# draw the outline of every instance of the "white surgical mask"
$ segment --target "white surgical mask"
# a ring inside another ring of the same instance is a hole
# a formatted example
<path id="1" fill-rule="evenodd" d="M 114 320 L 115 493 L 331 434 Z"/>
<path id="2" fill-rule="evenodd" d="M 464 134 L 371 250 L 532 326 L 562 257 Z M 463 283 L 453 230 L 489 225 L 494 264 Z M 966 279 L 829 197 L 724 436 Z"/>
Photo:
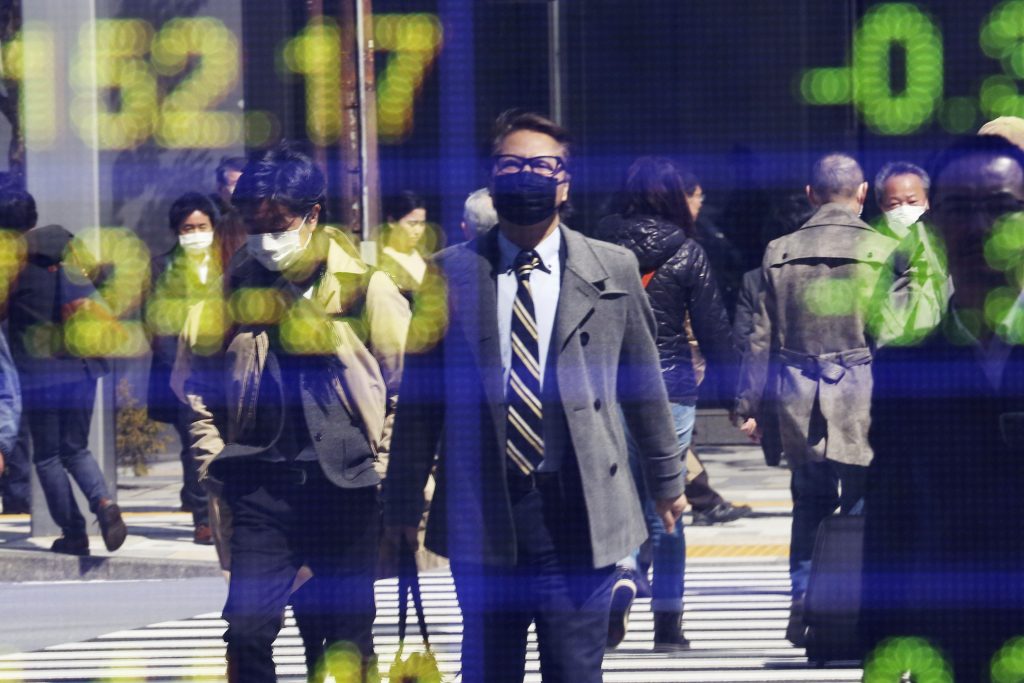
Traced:
<path id="1" fill-rule="evenodd" d="M 905 233 L 908 228 L 917 222 L 927 207 L 914 205 L 905 204 L 886 212 L 885 211 L 884 215 L 888 225 L 893 231 L 900 234 Z"/>
<path id="2" fill-rule="evenodd" d="M 287 269 L 299 259 L 309 242 L 308 236 L 304 244 L 301 237 L 302 229 L 309 216 L 305 216 L 298 229 L 271 233 L 252 234 L 247 237 L 247 245 L 249 250 L 259 263 L 269 270 L 280 271 Z"/>
<path id="3" fill-rule="evenodd" d="M 212 231 L 204 231 L 181 234 L 177 237 L 180 245 L 186 252 L 193 253 L 199 253 L 208 250 L 212 245 L 214 236 Z"/>

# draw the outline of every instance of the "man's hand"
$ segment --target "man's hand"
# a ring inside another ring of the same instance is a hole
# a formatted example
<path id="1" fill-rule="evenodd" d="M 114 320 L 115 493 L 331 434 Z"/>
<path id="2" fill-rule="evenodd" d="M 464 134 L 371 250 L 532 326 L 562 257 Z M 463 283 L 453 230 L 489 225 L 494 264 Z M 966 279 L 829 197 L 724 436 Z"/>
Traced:
<path id="1" fill-rule="evenodd" d="M 418 533 L 418 528 L 415 526 L 388 526 L 385 530 L 385 534 L 397 548 L 404 542 L 415 551 L 419 550 Z"/>
<path id="2" fill-rule="evenodd" d="M 665 526 L 666 532 L 670 534 L 674 532 L 676 524 L 681 517 L 688 503 L 684 493 L 673 499 L 660 499 L 656 501 L 656 511 Z"/>
<path id="3" fill-rule="evenodd" d="M 754 443 L 760 443 L 762 435 L 762 431 L 754 418 L 747 418 L 740 426 L 740 430 Z"/>

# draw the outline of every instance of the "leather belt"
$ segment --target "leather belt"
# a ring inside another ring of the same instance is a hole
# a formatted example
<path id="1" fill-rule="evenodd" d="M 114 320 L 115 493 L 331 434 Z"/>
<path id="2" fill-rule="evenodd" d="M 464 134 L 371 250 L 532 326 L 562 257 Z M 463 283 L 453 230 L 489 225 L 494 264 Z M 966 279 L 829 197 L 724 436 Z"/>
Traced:
<path id="1" fill-rule="evenodd" d="M 521 471 L 508 468 L 506 472 L 507 485 L 510 497 L 513 503 L 519 500 L 534 490 L 544 489 L 557 484 L 559 472 L 534 472 L 525 476 Z"/>

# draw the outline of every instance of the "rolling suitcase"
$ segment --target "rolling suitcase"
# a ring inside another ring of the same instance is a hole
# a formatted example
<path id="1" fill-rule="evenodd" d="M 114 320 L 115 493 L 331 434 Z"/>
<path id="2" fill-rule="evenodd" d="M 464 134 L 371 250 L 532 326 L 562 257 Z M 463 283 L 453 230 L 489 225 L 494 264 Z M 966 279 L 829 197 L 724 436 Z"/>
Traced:
<path id="1" fill-rule="evenodd" d="M 806 636 L 806 653 L 809 660 L 819 664 L 840 660 L 861 660 L 865 654 L 859 631 L 859 614 L 861 598 L 861 581 L 864 529 L 864 517 L 860 515 L 837 515 L 826 518 L 819 527 L 813 551 L 810 576 L 804 603 L 804 620 L 808 628 Z"/>

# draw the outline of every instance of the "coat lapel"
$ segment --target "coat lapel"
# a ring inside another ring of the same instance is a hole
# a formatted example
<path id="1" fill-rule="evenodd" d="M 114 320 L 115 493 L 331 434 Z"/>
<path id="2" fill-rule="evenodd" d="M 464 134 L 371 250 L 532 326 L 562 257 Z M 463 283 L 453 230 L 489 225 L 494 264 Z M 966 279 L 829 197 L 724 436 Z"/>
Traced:
<path id="1" fill-rule="evenodd" d="M 555 322 L 554 339 L 558 353 L 563 351 L 575 332 L 593 315 L 598 300 L 603 296 L 622 293 L 606 291 L 607 272 L 585 239 L 575 231 L 562 227 L 562 234 L 565 247 L 564 270 Z"/>
<path id="2" fill-rule="evenodd" d="M 478 368 L 488 402 L 493 412 L 497 424 L 504 425 L 504 388 L 502 384 L 502 367 L 497 320 L 497 266 L 498 260 L 497 229 L 493 229 L 460 251 L 447 268 L 451 290 L 450 300 L 456 305 L 453 316 L 461 327 L 471 353 Z"/>

